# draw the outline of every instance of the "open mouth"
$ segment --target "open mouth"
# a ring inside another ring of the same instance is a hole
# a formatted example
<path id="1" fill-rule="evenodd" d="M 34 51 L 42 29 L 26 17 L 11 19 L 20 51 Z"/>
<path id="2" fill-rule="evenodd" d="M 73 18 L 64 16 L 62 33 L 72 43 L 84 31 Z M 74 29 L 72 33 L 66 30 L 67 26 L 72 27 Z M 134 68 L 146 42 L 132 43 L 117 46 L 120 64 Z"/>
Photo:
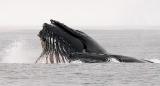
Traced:
<path id="1" fill-rule="evenodd" d="M 42 30 L 39 32 L 38 36 L 40 37 L 42 48 L 42 52 L 40 56 L 37 60 L 36 63 L 47 63 L 45 64 L 52 63 L 50 64 L 57 63 L 69 63 L 70 61 L 70 59 L 69 54 L 73 52 L 75 52 L 75 51 L 69 42 L 70 41 L 68 41 L 63 37 L 59 35 L 56 31 L 57 28 L 52 25 L 48 24 L 45 23 Z"/>

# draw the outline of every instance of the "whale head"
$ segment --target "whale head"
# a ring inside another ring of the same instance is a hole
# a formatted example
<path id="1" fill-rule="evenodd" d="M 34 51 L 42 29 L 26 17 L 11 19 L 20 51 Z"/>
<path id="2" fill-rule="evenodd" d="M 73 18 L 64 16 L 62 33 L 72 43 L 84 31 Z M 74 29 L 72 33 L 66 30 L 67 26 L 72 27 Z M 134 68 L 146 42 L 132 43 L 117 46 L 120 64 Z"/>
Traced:
<path id="1" fill-rule="evenodd" d="M 83 51 L 85 48 L 84 44 L 75 36 L 70 32 L 64 29 L 65 25 L 58 22 L 59 21 L 51 20 L 51 24 L 44 23 L 43 25 L 43 29 L 40 31 L 38 35 L 41 41 L 42 48 L 42 52 L 40 57 L 37 59 L 36 63 L 52 63 L 50 64 L 55 63 L 69 63 L 71 60 L 70 54 L 72 53 L 79 52 L 83 52 Z"/>

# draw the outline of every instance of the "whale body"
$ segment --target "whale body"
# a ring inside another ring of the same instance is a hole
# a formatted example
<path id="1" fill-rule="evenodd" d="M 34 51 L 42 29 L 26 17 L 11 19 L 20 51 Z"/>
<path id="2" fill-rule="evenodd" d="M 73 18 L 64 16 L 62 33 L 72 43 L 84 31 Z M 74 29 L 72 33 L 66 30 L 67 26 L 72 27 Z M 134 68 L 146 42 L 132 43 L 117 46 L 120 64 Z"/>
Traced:
<path id="1" fill-rule="evenodd" d="M 70 62 L 78 60 L 85 63 L 97 63 L 110 62 L 114 60 L 114 61 L 118 62 L 137 63 L 143 63 L 148 62 L 152 63 L 152 61 L 144 60 L 140 60 L 132 57 L 120 55 L 112 54 L 109 53 L 101 46 L 91 37 L 85 33 L 81 31 L 73 29 L 63 24 L 58 21 L 54 20 L 50 20 L 51 22 L 51 24 L 44 23 L 43 25 L 43 29 L 40 31 L 38 35 L 40 38 L 41 43 L 42 47 L 42 52 L 38 59 L 37 58 L 36 63 L 44 63 L 48 64 L 61 63 L 70 63 Z"/>

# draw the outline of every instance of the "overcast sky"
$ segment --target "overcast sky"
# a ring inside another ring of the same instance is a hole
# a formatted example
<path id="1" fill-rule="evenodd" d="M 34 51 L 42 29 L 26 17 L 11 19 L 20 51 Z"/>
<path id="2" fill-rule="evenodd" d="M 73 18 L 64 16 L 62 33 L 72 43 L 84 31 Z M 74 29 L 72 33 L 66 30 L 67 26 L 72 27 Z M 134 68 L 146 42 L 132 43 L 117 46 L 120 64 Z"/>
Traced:
<path id="1" fill-rule="evenodd" d="M 0 26 L 25 26 L 27 25 L 32 26 L 36 25 L 41 26 L 44 22 L 48 22 L 50 18 L 58 20 L 68 25 L 81 26 L 101 26 L 105 25 L 114 26 L 160 26 L 160 0 L 0 0 Z"/>

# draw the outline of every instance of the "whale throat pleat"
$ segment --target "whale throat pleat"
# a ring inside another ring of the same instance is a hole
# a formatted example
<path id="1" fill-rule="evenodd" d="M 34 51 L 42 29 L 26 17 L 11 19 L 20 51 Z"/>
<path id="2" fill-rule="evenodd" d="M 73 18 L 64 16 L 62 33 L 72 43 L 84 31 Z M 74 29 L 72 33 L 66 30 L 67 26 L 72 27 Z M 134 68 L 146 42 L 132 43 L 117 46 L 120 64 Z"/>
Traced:
<path id="1" fill-rule="evenodd" d="M 42 52 L 40 56 L 37 60 L 36 63 L 44 63 L 48 64 L 59 63 L 68 63 L 70 62 L 69 57 L 69 53 L 72 51 L 74 51 L 74 49 L 71 49 L 69 42 L 65 41 L 64 38 L 56 36 L 55 37 L 53 33 L 52 35 L 49 36 L 48 34 L 45 38 L 45 40 L 41 40 L 42 44 L 43 51 Z"/>

